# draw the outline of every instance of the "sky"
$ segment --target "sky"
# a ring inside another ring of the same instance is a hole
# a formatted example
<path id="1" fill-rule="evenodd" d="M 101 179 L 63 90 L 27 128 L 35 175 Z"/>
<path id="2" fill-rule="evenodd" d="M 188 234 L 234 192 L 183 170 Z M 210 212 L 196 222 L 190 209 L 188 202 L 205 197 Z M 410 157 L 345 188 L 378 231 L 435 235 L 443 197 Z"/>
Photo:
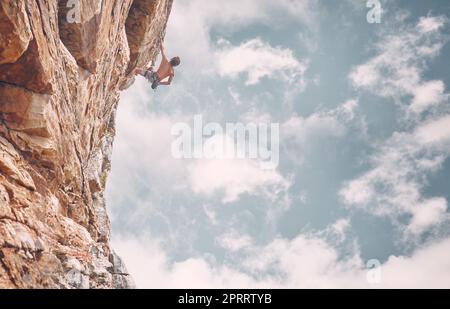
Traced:
<path id="1" fill-rule="evenodd" d="M 112 169 L 107 186 L 107 202 L 112 223 L 112 246 L 123 259 L 139 288 L 450 288 L 450 98 L 449 94 L 450 78 L 450 2 L 446 0 L 411 0 L 381 1 L 382 12 L 380 23 L 368 23 L 366 0 L 327 1 L 323 0 L 241 0 L 237 1 L 175 0 L 165 39 L 167 55 L 181 57 L 173 84 L 153 91 L 142 76 L 122 95 L 117 114 L 117 134 L 114 144 Z M 180 122 L 192 124 L 195 115 L 201 115 L 204 122 L 231 123 L 279 123 L 280 159 L 276 169 L 261 169 L 257 159 L 176 159 L 171 152 L 173 126 Z"/>

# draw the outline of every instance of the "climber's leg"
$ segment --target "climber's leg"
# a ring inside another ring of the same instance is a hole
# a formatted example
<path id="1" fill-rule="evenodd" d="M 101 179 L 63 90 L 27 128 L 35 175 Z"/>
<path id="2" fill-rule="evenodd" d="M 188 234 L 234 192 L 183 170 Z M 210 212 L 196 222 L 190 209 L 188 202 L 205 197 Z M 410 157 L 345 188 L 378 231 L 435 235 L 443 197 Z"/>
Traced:
<path id="1" fill-rule="evenodd" d="M 137 68 L 134 70 L 134 74 L 139 75 L 141 75 L 147 79 L 151 84 L 152 89 L 156 89 L 159 85 L 160 81 L 157 73 L 152 70 L 152 68 L 146 69 L 141 69 Z"/>

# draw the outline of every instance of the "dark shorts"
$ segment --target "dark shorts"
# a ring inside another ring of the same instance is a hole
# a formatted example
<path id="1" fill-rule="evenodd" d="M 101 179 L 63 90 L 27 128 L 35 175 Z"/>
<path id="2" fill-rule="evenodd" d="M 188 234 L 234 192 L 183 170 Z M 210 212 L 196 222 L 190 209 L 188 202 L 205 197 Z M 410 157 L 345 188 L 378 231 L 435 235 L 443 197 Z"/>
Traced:
<path id="1" fill-rule="evenodd" d="M 157 73 L 150 70 L 149 70 L 145 72 L 144 76 L 152 85 L 152 89 L 156 89 L 159 85 L 160 81 L 158 77 Z"/>

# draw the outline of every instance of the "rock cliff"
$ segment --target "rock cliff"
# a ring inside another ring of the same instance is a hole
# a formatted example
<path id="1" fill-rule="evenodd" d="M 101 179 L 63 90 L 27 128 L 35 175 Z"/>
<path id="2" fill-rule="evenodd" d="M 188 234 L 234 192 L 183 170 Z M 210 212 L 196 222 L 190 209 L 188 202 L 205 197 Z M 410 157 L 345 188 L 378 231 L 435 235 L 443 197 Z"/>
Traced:
<path id="1" fill-rule="evenodd" d="M 133 283 L 122 262 L 110 246 L 110 225 L 105 205 L 104 190 L 108 173 L 114 135 L 114 120 L 120 92 L 131 81 L 130 72 L 137 66 L 141 67 L 153 60 L 158 53 L 158 42 L 163 36 L 173 0 L 1 0 L 0 5 L 0 288 L 131 288 Z"/>

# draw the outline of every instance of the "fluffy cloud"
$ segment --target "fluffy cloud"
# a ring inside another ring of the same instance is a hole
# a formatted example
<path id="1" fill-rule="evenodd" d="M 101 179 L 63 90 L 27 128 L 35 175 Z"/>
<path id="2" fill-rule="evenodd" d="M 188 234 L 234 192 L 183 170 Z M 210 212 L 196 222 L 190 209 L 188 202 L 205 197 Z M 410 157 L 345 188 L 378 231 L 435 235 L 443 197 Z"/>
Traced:
<path id="1" fill-rule="evenodd" d="M 285 81 L 292 83 L 296 81 L 301 81 L 301 78 L 306 70 L 307 66 L 295 58 L 291 50 L 278 47 L 272 47 L 258 38 L 243 43 L 239 46 L 231 46 L 229 42 L 223 41 L 220 44 L 221 47 L 217 53 L 217 62 L 219 74 L 222 76 L 236 77 L 245 72 L 248 76 L 246 84 L 251 85 L 258 83 L 262 77 L 275 78 L 279 78 Z"/>
<path id="2" fill-rule="evenodd" d="M 283 123 L 283 128 L 284 138 L 288 138 L 295 139 L 298 144 L 305 144 L 311 136 L 324 136 L 328 135 L 335 136 L 342 136 L 345 132 L 345 127 L 339 122 L 337 118 L 332 115 L 325 113 L 315 113 L 305 118 L 298 115 L 293 116 Z"/>
<path id="3" fill-rule="evenodd" d="M 197 75 L 201 73 L 216 73 L 217 69 L 224 69 L 223 66 L 216 67 L 217 52 L 225 52 L 212 41 L 210 34 L 213 29 L 222 29 L 222 35 L 225 28 L 228 33 L 254 23 L 270 25 L 283 23 L 289 20 L 304 25 L 309 29 L 316 29 L 318 25 L 316 17 L 318 9 L 317 0 L 307 0 L 297 1 L 283 0 L 275 2 L 270 0 L 248 0 L 232 1 L 186 0 L 184 1 L 175 1 L 171 17 L 169 21 L 166 40 L 169 50 L 178 53 L 181 58 L 186 59 L 183 63 L 183 70 Z M 251 41 L 250 46 L 243 44 L 234 48 L 229 45 L 227 50 L 236 55 L 238 51 L 245 52 L 244 48 L 255 56 L 265 57 L 260 62 L 276 59 L 282 49 L 273 48 L 264 43 L 263 47 L 257 41 Z M 231 54 L 226 61 L 237 62 Z M 255 59 L 251 58 L 251 64 L 255 70 Z M 275 56 L 271 56 L 271 52 L 275 52 Z M 253 78 L 260 78 L 256 74 Z M 242 70 L 242 64 L 238 66 Z"/>
<path id="4" fill-rule="evenodd" d="M 382 267 L 383 286 L 387 288 L 448 288 L 450 280 L 450 273 L 447 272 L 450 268 L 450 260 L 449 256 L 450 248 L 450 239 L 447 239 L 431 244 L 423 248 L 418 249 L 411 257 L 399 256 L 391 256 L 387 262 Z"/>
<path id="5" fill-rule="evenodd" d="M 434 225 L 442 221 L 446 216 L 447 206 L 447 202 L 445 198 L 435 198 L 426 200 L 423 204 L 418 207 L 415 207 L 412 211 L 412 218 L 409 227 L 411 231 L 416 233 L 425 230 L 430 226 Z"/>
<path id="6" fill-rule="evenodd" d="M 404 131 L 396 132 L 386 141 L 379 143 L 377 151 L 372 157 L 373 168 L 361 176 L 347 183 L 340 194 L 346 204 L 368 207 L 376 215 L 386 215 L 396 219 L 406 214 L 410 217 L 405 229 L 400 221 L 396 220 L 405 231 L 414 236 L 437 226 L 448 219 L 447 202 L 444 197 L 424 197 L 423 192 L 429 176 L 441 167 L 446 158 L 450 157 L 450 117 L 444 106 L 448 99 L 443 82 L 438 80 L 425 81 L 423 75 L 428 60 L 436 56 L 447 41 L 441 30 L 447 21 L 445 17 L 422 17 L 416 26 L 402 26 L 383 34 L 381 41 L 376 45 L 378 54 L 367 62 L 355 68 L 348 77 L 356 87 L 370 91 L 384 97 L 393 97 L 407 103 L 403 109 L 408 125 Z M 429 112 L 427 117 L 416 117 L 425 111 Z"/>
<path id="7" fill-rule="evenodd" d="M 375 167 L 360 177 L 348 183 L 341 191 L 341 195 L 346 203 L 350 205 L 368 206 L 376 215 L 387 215 L 395 217 L 405 214 L 411 215 L 412 217 L 407 227 L 407 231 L 418 234 L 448 219 L 446 199 L 440 197 L 428 199 L 422 196 L 422 189 L 427 184 L 426 177 L 441 167 L 446 158 L 450 156 L 450 116 L 442 116 L 428 121 L 418 126 L 413 132 L 395 133 L 388 141 L 384 142 L 380 149 L 372 158 Z"/>
<path id="8" fill-rule="evenodd" d="M 139 288 L 424 288 L 448 288 L 450 277 L 450 239 L 443 240 L 418 249 L 410 256 L 392 256 L 376 270 L 380 276 L 380 283 L 375 283 L 368 281 L 369 270 L 356 252 L 347 259 L 341 259 L 336 249 L 321 238 L 311 236 L 299 235 L 291 240 L 278 238 L 262 247 L 250 243 L 247 238 L 230 244 L 230 240 L 225 241 L 231 250 L 230 254 L 238 254 L 241 249 L 247 253 L 240 263 L 220 263 L 209 255 L 193 257 L 186 260 L 174 261 L 168 258 L 160 243 L 146 239 L 116 239 L 113 244 L 117 251 L 127 262 L 128 267 Z"/>
<path id="9" fill-rule="evenodd" d="M 448 144 L 450 136 L 450 115 L 445 115 L 435 119 L 431 121 L 426 122 L 415 130 L 414 136 L 417 137 L 420 142 L 427 145 L 444 146 Z"/>
<path id="10" fill-rule="evenodd" d="M 355 119 L 355 114 L 359 105 L 357 100 L 351 99 L 338 106 L 337 108 L 325 111 L 319 111 L 312 114 L 307 117 L 303 117 L 299 115 L 294 115 L 281 124 L 281 140 L 291 158 L 298 164 L 303 163 L 303 152 L 312 147 L 313 143 L 321 138 L 332 137 L 343 137 L 347 132 L 349 127 Z M 364 134 L 365 130 L 365 124 L 364 119 L 360 117 L 357 124 L 359 133 Z"/>
<path id="11" fill-rule="evenodd" d="M 118 109 L 116 123 L 117 137 L 114 142 L 112 181 L 107 187 L 121 189 L 109 191 L 112 201 L 117 201 L 120 195 L 134 196 L 132 183 L 141 183 L 143 179 L 162 190 L 170 184 L 174 186 L 181 185 L 177 180 L 183 180 L 183 162 L 172 157 L 171 152 L 171 143 L 173 139 L 171 129 L 176 122 L 186 120 L 185 116 L 170 116 L 165 113 L 150 112 L 149 108 L 155 102 L 148 91 L 148 82 L 142 78 L 138 78 L 133 88 L 123 94 Z"/>
<path id="12" fill-rule="evenodd" d="M 434 105 L 441 103 L 445 98 L 444 91 L 445 93 L 445 84 L 441 81 L 429 81 L 431 82 L 426 82 L 416 88 L 413 92 L 414 98 L 409 108 L 415 113 L 420 113 L 428 109 Z"/>
<path id="13" fill-rule="evenodd" d="M 427 16 L 429 17 L 421 17 L 417 26 L 417 27 L 421 33 L 427 33 L 437 31 L 443 27 L 448 21 L 446 17 L 442 16 L 436 17 Z"/>
<path id="14" fill-rule="evenodd" d="M 273 202 L 290 187 L 290 181 L 284 177 L 276 170 L 263 170 L 257 161 L 241 159 L 223 159 L 215 160 L 211 160 L 199 160 L 192 163 L 189 167 L 189 178 L 193 192 L 209 197 L 217 193 L 222 194 L 222 202 L 227 203 L 236 201 L 244 193 L 266 197 Z"/>
<path id="15" fill-rule="evenodd" d="M 360 89 L 364 89 L 385 97 L 401 98 L 405 96 L 414 96 L 410 110 L 420 113 L 425 110 L 429 105 L 440 104 L 444 90 L 443 81 L 436 81 L 426 82 L 422 80 L 422 75 L 426 67 L 426 61 L 438 55 L 447 40 L 441 30 L 446 21 L 445 17 L 427 17 L 421 18 L 417 26 L 390 25 L 390 29 L 381 33 L 381 40 L 376 46 L 377 55 L 364 64 L 358 66 L 351 71 L 349 77 L 354 86 Z"/>
<path id="16" fill-rule="evenodd" d="M 171 129 L 174 124 L 180 121 L 191 123 L 192 116 L 187 115 L 169 116 L 165 113 L 146 112 L 147 106 L 153 101 L 145 89 L 148 88 L 143 79 L 139 78 L 135 86 L 122 97 L 121 104 L 118 112 L 117 125 L 118 135 L 114 146 L 112 180 L 108 187 L 108 194 L 111 201 L 115 204 L 133 197 L 139 196 L 139 188 L 130 184 L 137 183 L 164 193 L 169 187 L 174 193 L 185 190 L 195 193 L 202 197 L 211 197 L 217 194 L 221 195 L 222 202 L 227 203 L 237 201 L 242 194 L 259 195 L 274 201 L 290 187 L 290 181 L 275 169 L 263 170 L 259 159 L 246 159 L 221 157 L 213 159 L 175 159 L 172 155 L 170 147 L 175 138 L 171 134 Z M 216 135 L 206 141 L 223 139 L 226 144 L 224 148 L 229 149 L 236 144 L 231 138 Z M 121 188 L 113 190 L 109 188 Z M 142 183 L 143 179 L 147 184 Z"/>
<path id="17" fill-rule="evenodd" d="M 297 140 L 298 143 L 303 144 L 307 142 L 312 136 L 323 136 L 327 135 L 336 136 L 341 136 L 346 133 L 346 129 L 345 125 L 354 119 L 355 113 L 359 103 L 355 100 L 349 100 L 334 109 L 326 111 L 321 111 L 314 113 L 307 117 L 302 117 L 298 115 L 293 116 L 283 123 L 282 127 L 283 137 L 288 139 L 292 138 Z"/>
<path id="18" fill-rule="evenodd" d="M 350 228 L 350 220 L 348 219 L 340 219 L 334 223 L 330 228 L 330 233 L 338 238 L 339 241 L 343 241 L 345 239 L 347 230 Z"/>

